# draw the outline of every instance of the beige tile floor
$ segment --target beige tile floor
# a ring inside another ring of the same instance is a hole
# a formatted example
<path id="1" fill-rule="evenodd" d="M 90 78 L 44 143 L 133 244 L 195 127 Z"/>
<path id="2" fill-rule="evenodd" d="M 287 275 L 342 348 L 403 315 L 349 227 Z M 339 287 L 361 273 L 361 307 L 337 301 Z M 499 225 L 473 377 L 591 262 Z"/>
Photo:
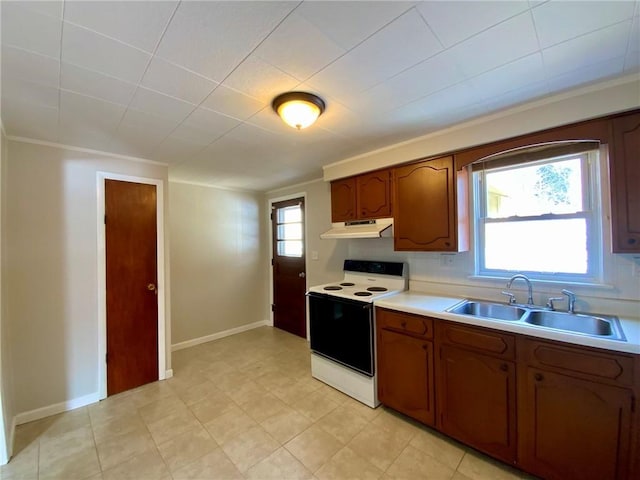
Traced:
<path id="1" fill-rule="evenodd" d="M 0 480 L 24 479 L 176 479 L 375 479 L 496 480 L 528 477 L 385 408 L 370 409 L 311 377 L 308 343 L 302 339 L 270 327 L 264 327 L 176 352 L 173 356 L 174 377 L 114 396 L 95 404 L 17 427 L 14 456 L 9 464 L 0 468 Z"/>

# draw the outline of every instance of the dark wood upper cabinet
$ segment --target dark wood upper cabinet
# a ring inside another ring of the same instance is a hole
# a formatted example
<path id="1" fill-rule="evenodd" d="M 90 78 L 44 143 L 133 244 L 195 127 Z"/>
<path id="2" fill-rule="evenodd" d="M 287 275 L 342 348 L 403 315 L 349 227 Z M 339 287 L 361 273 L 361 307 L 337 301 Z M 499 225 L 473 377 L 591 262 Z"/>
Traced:
<path id="1" fill-rule="evenodd" d="M 351 177 L 344 179 L 336 180 L 331 182 L 331 206 L 332 222 L 342 222 L 356 220 L 356 197 L 357 193 L 356 186 L 356 177 Z"/>
<path id="2" fill-rule="evenodd" d="M 364 219 L 385 218 L 391 216 L 391 183 L 390 178 L 391 174 L 389 170 L 383 170 L 361 175 L 356 177 L 357 191 L 357 200 L 358 218 Z"/>
<path id="3" fill-rule="evenodd" d="M 391 216 L 391 203 L 390 170 L 386 169 L 348 178 L 331 181 L 331 192 L 332 222 L 341 222 L 365 219 L 387 218 Z"/>
<path id="4" fill-rule="evenodd" d="M 468 190 L 466 170 L 456 172 L 453 156 L 426 160 L 393 169 L 394 239 L 394 249 L 409 251 L 464 251 L 468 249 L 468 215 L 467 194 Z"/>
<path id="5" fill-rule="evenodd" d="M 618 117 L 612 120 L 612 141 L 610 147 L 610 168 L 612 239 L 612 252 L 617 253 L 640 253 L 640 112 L 635 114 Z"/>

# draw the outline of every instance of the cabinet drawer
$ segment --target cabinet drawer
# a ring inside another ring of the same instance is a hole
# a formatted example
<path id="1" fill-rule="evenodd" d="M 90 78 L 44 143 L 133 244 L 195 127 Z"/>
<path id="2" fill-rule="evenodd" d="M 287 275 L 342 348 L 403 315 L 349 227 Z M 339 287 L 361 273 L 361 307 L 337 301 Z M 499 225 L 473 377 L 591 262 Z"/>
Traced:
<path id="1" fill-rule="evenodd" d="M 566 373 L 592 380 L 628 386 L 632 385 L 634 380 L 634 360 L 632 356 L 614 353 L 582 347 L 567 346 L 559 343 L 522 338 L 523 346 L 522 350 L 526 362 L 530 365 L 550 369 L 558 369 Z"/>
<path id="2" fill-rule="evenodd" d="M 498 332 L 493 330 L 476 327 L 472 327 L 446 322 L 438 323 L 440 343 L 471 349 L 505 359 L 515 359 L 515 336 Z"/>
<path id="3" fill-rule="evenodd" d="M 376 308 L 376 319 L 378 327 L 405 333 L 428 339 L 433 338 L 433 320 L 427 317 L 384 309 Z"/>

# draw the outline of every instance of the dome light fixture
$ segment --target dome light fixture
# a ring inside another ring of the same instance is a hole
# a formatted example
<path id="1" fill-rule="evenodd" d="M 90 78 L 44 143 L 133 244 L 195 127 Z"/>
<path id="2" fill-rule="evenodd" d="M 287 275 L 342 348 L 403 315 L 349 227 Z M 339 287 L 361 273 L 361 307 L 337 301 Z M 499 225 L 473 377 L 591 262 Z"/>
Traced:
<path id="1" fill-rule="evenodd" d="M 279 95 L 272 100 L 272 107 L 285 123 L 299 130 L 306 128 L 314 123 L 317 119 L 325 110 L 325 103 L 321 98 L 311 93 L 295 91 L 296 92 L 287 92 Z"/>

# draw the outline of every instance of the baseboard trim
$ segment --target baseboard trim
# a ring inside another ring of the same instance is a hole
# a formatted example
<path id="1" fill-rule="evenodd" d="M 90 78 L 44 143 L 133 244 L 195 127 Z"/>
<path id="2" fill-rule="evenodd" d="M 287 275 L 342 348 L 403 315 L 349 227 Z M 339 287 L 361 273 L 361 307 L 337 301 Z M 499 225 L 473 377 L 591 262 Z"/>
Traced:
<path id="1" fill-rule="evenodd" d="M 246 331 L 264 326 L 268 326 L 269 324 L 268 320 L 263 320 L 223 331 L 193 339 L 173 344 L 171 348 L 172 352 L 195 346 L 200 344 L 209 342 L 215 340 Z"/>
<path id="2" fill-rule="evenodd" d="M 173 377 L 173 369 L 168 369 L 167 371 L 166 369 L 164 380 L 168 379 Z"/>
<path id="3" fill-rule="evenodd" d="M 60 413 L 82 407 L 100 401 L 99 393 L 96 392 L 91 394 L 80 397 L 55 404 L 24 412 L 17 414 L 15 418 L 14 424 L 19 425 Z"/>

